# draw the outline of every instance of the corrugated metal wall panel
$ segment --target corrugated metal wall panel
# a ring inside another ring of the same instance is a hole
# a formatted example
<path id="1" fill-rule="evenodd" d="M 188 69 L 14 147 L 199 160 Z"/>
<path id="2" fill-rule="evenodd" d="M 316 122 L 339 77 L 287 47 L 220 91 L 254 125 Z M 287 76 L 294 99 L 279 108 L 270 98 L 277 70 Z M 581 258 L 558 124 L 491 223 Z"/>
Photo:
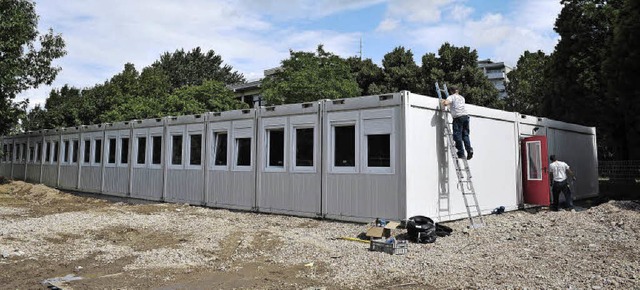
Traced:
<path id="1" fill-rule="evenodd" d="M 42 176 L 42 183 L 48 186 L 52 187 L 56 187 L 57 185 L 57 178 L 58 170 L 57 165 L 43 165 Z"/>
<path id="2" fill-rule="evenodd" d="M 104 194 L 128 195 L 129 175 L 129 167 L 105 167 L 104 180 Z"/>
<path id="3" fill-rule="evenodd" d="M 14 164 L 13 169 L 13 179 L 21 180 L 25 180 L 25 164 Z"/>
<path id="4" fill-rule="evenodd" d="M 161 169 L 133 168 L 132 185 L 131 197 L 150 200 L 162 200 L 163 182 L 163 170 Z"/>
<path id="5" fill-rule="evenodd" d="M 259 202 L 258 206 L 260 211 L 297 213 L 301 214 L 310 215 L 320 214 L 321 210 L 320 204 L 321 184 L 320 174 L 282 173 L 278 173 L 266 172 L 262 174 Z"/>
<path id="6" fill-rule="evenodd" d="M 391 219 L 399 219 L 404 218 L 399 211 L 399 202 L 401 201 L 398 190 L 400 178 L 396 175 L 377 175 L 373 174 L 369 175 L 355 174 L 328 174 L 327 177 L 326 199 L 326 214 L 332 218 L 349 217 L 354 217 L 367 219 L 371 220 L 377 217 Z"/>
<path id="7" fill-rule="evenodd" d="M 9 163 L 3 163 L 1 164 L 0 165 L 0 176 L 9 177 L 11 173 L 11 164 Z"/>
<path id="8" fill-rule="evenodd" d="M 210 171 L 207 198 L 208 202 L 207 205 L 217 207 L 237 209 L 252 209 L 255 204 L 255 175 L 253 171 Z"/>
<path id="9" fill-rule="evenodd" d="M 62 165 L 60 169 L 59 187 L 61 188 L 68 189 L 76 189 L 77 187 L 78 175 L 78 169 L 77 165 Z"/>
<path id="10" fill-rule="evenodd" d="M 81 168 L 80 182 L 79 189 L 92 192 L 100 192 L 101 188 L 102 172 L 101 167 L 93 166 L 86 166 Z"/>
<path id="11" fill-rule="evenodd" d="M 204 177 L 201 170 L 168 169 L 165 199 L 166 201 L 177 202 L 183 202 L 196 205 L 200 205 L 204 203 L 204 195 L 203 197 L 204 189 Z"/>
<path id="12" fill-rule="evenodd" d="M 27 181 L 29 182 L 38 183 L 40 182 L 41 166 L 38 164 L 31 164 L 27 166 Z M 2 175 L 1 172 L 0 175 Z"/>

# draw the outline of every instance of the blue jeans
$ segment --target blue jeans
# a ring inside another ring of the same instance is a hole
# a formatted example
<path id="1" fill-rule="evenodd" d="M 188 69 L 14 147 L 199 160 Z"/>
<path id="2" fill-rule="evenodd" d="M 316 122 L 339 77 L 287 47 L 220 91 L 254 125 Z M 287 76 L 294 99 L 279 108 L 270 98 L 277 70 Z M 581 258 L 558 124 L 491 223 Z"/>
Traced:
<path id="1" fill-rule="evenodd" d="M 469 136 L 470 130 L 469 123 L 470 123 L 468 115 L 464 115 L 453 119 L 453 137 L 457 151 L 459 157 L 465 157 L 465 148 L 467 152 L 473 152 L 473 148 L 471 147 L 470 142 Z"/>

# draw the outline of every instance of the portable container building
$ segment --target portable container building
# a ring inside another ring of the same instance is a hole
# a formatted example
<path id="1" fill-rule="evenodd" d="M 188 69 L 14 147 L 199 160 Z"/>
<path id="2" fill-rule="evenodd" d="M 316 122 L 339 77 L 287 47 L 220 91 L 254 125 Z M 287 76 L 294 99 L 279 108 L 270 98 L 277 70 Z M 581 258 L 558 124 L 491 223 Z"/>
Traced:
<path id="1" fill-rule="evenodd" d="M 417 215 L 429 216 L 438 221 L 457 219 L 468 216 L 443 130 L 452 120 L 440 108 L 438 99 L 404 91 L 399 93 L 195 115 L 154 119 L 61 129 L 2 137 L 2 146 L 7 152 L 0 164 L 1 174 L 20 179 L 39 179 L 31 175 L 30 167 L 38 168 L 37 156 L 41 141 L 41 181 L 48 185 L 78 190 L 198 205 L 354 221 L 370 221 L 375 218 L 404 219 Z M 550 200 L 548 171 L 549 155 L 553 154 L 569 164 L 578 177 L 572 188 L 577 198 L 598 195 L 597 158 L 595 128 L 588 127 L 467 104 L 471 120 L 471 140 L 475 156 L 468 161 L 480 209 L 485 214 L 500 206 L 511 210 L 530 204 L 548 205 Z"/>
<path id="2" fill-rule="evenodd" d="M 165 120 L 161 118 L 137 120 L 132 121 L 133 138 L 131 146 L 132 150 L 130 156 L 131 170 L 129 186 L 130 196 L 135 198 L 158 201 L 163 199 L 164 186 L 165 142 L 163 142 L 164 136 L 164 128 Z"/>
<path id="3" fill-rule="evenodd" d="M 43 139 L 43 134 L 41 130 L 36 132 L 28 132 L 28 159 L 26 173 L 26 178 L 25 180 L 29 182 L 40 183 L 41 178 L 42 164 L 41 154 Z"/>
<path id="4" fill-rule="evenodd" d="M 207 148 L 206 153 L 207 159 L 205 204 L 209 206 L 233 209 L 250 210 L 256 207 L 256 156 L 255 152 L 256 144 L 256 109 L 245 109 L 222 112 L 207 113 Z"/>
<path id="5" fill-rule="evenodd" d="M 264 107 L 260 109 L 258 116 L 257 181 L 257 208 L 262 212 L 284 213 L 305 216 L 321 216 L 321 192 L 322 184 L 320 158 L 320 112 L 321 102 Z"/>

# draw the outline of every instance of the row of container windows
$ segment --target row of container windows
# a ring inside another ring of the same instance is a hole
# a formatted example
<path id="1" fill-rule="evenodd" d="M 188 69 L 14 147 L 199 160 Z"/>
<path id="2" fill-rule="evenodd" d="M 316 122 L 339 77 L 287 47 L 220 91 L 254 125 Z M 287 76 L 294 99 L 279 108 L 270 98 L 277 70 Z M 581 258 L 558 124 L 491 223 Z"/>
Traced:
<path id="1" fill-rule="evenodd" d="M 354 167 L 356 158 L 356 131 L 354 125 L 334 126 L 334 167 Z M 367 167 L 390 167 L 390 142 L 390 134 L 372 134 L 367 136 Z M 314 163 L 314 128 L 295 128 L 295 167 L 312 167 Z M 267 129 L 267 163 L 269 167 L 283 167 L 285 156 L 285 128 Z M 214 132 L 214 166 L 227 166 L 228 132 Z M 251 138 L 235 138 L 236 166 L 251 166 Z M 189 134 L 189 165 L 202 166 L 202 134 Z M 171 165 L 183 165 L 183 134 L 171 135 Z M 78 140 L 64 140 L 62 148 L 62 163 L 76 163 L 78 159 Z M 162 164 L 162 136 L 151 136 L 151 164 L 156 165 Z M 142 165 L 147 163 L 147 137 L 137 137 L 137 149 L 136 164 Z M 58 141 L 53 141 L 45 142 L 45 162 L 54 163 L 58 161 Z M 109 137 L 107 149 L 107 164 L 116 164 L 118 139 Z M 129 156 L 129 138 L 123 136 L 120 140 L 120 157 L 119 164 L 128 164 Z M 93 164 L 100 164 L 102 155 L 102 139 L 94 138 Z M 42 143 L 37 143 L 29 148 L 29 162 L 40 162 L 39 149 Z M 27 159 L 26 143 L 16 145 L 16 161 L 23 161 Z M 91 163 L 91 140 L 87 138 L 84 142 L 84 163 Z M 3 151 L 9 153 L 4 156 L 5 161 L 12 160 L 13 144 L 3 144 Z M 52 146 L 53 150 L 46 150 Z"/>

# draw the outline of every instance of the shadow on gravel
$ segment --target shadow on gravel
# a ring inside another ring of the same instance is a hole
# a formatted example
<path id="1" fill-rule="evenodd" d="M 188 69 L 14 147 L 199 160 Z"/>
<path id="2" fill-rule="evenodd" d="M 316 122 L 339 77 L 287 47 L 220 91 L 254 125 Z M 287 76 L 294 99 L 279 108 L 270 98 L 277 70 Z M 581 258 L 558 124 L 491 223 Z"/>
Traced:
<path id="1" fill-rule="evenodd" d="M 11 182 L 11 180 L 5 177 L 1 176 L 0 177 L 0 185 L 2 185 L 7 184 Z"/>

